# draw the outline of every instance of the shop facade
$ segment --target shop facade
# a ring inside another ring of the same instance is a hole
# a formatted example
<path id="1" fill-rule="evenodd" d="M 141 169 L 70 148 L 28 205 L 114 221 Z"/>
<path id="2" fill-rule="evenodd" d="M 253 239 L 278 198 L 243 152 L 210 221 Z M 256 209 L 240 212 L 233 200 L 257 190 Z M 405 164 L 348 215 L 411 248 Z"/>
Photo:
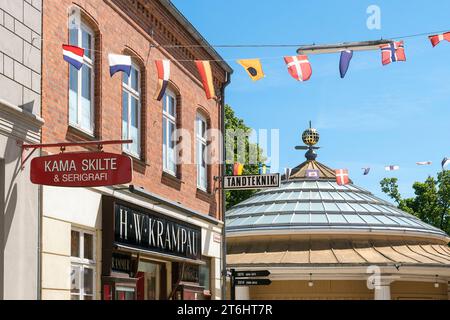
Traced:
<path id="1" fill-rule="evenodd" d="M 103 1 L 85 0 L 44 1 L 43 32 L 44 36 L 43 57 L 43 117 L 47 121 L 42 130 L 42 143 L 114 141 L 132 139 L 133 143 L 102 146 L 101 151 L 127 156 L 132 159 L 132 182 L 122 185 L 74 188 L 42 186 L 42 282 L 42 299 L 106 300 L 139 299 L 147 300 L 168 299 L 221 299 L 223 262 L 223 200 L 216 177 L 222 175 L 220 138 L 211 134 L 223 131 L 223 116 L 224 91 L 232 70 L 220 57 L 170 1 L 116 0 Z M 207 100 L 201 78 L 195 66 L 195 59 L 210 59 L 216 98 Z M 61 45 L 69 43 L 85 48 L 84 65 L 80 72 L 75 70 L 62 59 Z M 133 60 L 130 76 L 119 73 L 111 77 L 109 73 L 108 53 L 128 55 Z M 155 60 L 170 60 L 170 80 L 161 101 L 152 97 L 158 87 L 158 73 Z M 99 152 L 96 144 L 66 148 L 43 147 L 42 155 L 76 152 Z M 68 29 L 69 22 L 74 12 L 79 14 L 74 28 Z M 189 44 L 193 49 L 180 49 L 172 44 Z M 209 161 L 199 161 L 201 152 L 207 155 Z M 184 132 L 181 140 L 175 132 Z"/>
<path id="2" fill-rule="evenodd" d="M 186 209 L 152 196 L 147 193 L 143 196 L 135 194 L 132 187 L 123 186 L 121 191 L 106 187 L 96 189 L 44 187 L 44 197 L 58 200 L 44 202 L 43 245 L 43 299 L 77 299 L 89 300 L 93 299 L 116 300 L 217 299 L 221 296 L 221 242 L 222 222 L 192 211 L 189 218 L 186 214 Z"/>

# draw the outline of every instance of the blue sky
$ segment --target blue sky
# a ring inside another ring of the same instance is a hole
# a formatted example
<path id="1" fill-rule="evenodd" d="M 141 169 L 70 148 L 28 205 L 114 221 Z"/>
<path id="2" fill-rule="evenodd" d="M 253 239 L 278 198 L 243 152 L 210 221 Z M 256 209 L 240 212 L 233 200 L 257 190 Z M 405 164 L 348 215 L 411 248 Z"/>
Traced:
<path id="1" fill-rule="evenodd" d="M 295 48 L 216 48 L 235 70 L 226 93 L 226 101 L 249 126 L 255 129 L 280 129 L 280 169 L 294 166 L 304 161 L 304 152 L 294 151 L 294 146 L 301 144 L 301 134 L 311 119 L 321 136 L 318 160 L 333 168 L 348 168 L 352 181 L 386 199 L 381 192 L 378 182 L 384 177 L 398 177 L 402 196 L 413 196 L 412 185 L 414 181 L 422 181 L 439 170 L 442 157 L 450 155 L 450 45 L 445 41 L 433 49 L 426 36 L 404 39 L 407 60 L 382 67 L 379 51 L 355 52 L 346 79 L 339 79 L 339 54 L 309 55 L 313 71 L 312 79 L 303 83 L 295 81 L 288 73 L 282 57 L 286 55 L 295 55 Z M 173 2 L 211 44 L 303 44 L 371 40 L 450 29 L 450 2 L 446 0 L 434 0 L 426 4 L 422 1 L 376 0 L 307 1 L 293 0 L 264 1 L 242 0 L 213 1 L 209 0 L 174 0 Z M 241 58 L 261 58 L 266 78 L 253 83 L 243 69 L 232 60 Z M 381 8 L 381 30 L 369 30 L 365 24 L 369 15 L 365 12 L 371 4 Z M 400 165 L 400 171 L 386 172 L 383 167 L 390 164 Z M 416 166 L 416 161 L 434 161 L 432 166 Z M 361 167 L 372 167 L 370 175 L 363 177 Z"/>

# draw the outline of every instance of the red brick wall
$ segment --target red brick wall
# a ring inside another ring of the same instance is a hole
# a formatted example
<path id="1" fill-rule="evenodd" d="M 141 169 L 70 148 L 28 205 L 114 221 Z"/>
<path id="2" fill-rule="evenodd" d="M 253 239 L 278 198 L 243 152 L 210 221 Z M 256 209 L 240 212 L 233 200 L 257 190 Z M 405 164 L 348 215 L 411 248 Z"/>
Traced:
<path id="1" fill-rule="evenodd" d="M 213 59 L 201 48 L 177 49 L 150 48 L 151 32 L 144 29 L 148 20 L 165 28 L 157 27 L 153 30 L 154 39 L 170 39 L 172 43 L 199 44 L 155 1 L 143 1 L 152 11 L 146 11 L 141 7 L 141 17 L 137 20 L 136 13 L 122 11 L 116 4 L 116 0 L 52 0 L 43 2 L 43 39 L 42 115 L 45 120 L 42 136 L 43 143 L 70 141 L 121 139 L 121 75 L 117 74 L 111 78 L 109 74 L 108 53 L 133 53 L 139 56 L 143 74 L 142 136 L 142 160 L 134 160 L 133 184 L 197 211 L 219 217 L 220 192 L 213 193 L 215 183 L 212 177 L 220 175 L 220 165 L 212 165 L 208 173 L 210 188 L 210 193 L 198 192 L 196 185 L 196 164 L 181 164 L 181 180 L 168 177 L 162 171 L 162 103 L 153 99 L 157 84 L 157 74 L 154 59 L 181 59 L 186 56 L 202 59 Z M 95 137 L 87 136 L 68 126 L 68 65 L 62 58 L 61 44 L 69 43 L 67 26 L 68 8 L 73 4 L 79 5 L 85 18 L 96 32 L 96 50 L 102 51 L 96 53 L 96 67 L 95 104 L 96 124 Z M 191 152 L 193 163 L 195 158 L 195 129 L 194 124 L 196 113 L 199 108 L 207 115 L 211 128 L 220 129 L 220 103 L 213 100 L 207 100 L 193 62 L 171 62 L 171 79 L 174 86 L 178 88 L 182 106 L 181 118 L 178 120 L 181 127 L 191 132 Z M 225 79 L 225 72 L 214 62 L 213 67 L 217 94 Z M 105 146 L 104 151 L 121 153 L 121 146 Z M 51 153 L 59 152 L 56 148 L 44 150 Z M 137 0 L 122 0 L 135 5 Z M 149 12 L 153 15 L 150 20 L 146 16 Z"/>

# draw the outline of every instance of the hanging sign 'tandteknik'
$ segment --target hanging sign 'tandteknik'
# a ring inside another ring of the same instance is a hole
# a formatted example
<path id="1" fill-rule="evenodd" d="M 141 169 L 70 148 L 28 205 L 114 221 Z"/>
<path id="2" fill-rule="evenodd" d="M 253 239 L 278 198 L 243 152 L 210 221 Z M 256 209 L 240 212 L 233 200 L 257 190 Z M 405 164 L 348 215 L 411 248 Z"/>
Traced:
<path id="1" fill-rule="evenodd" d="M 223 181 L 223 188 L 228 190 L 247 189 L 255 189 L 276 188 L 280 186 L 280 176 L 279 172 L 274 174 L 249 175 L 224 176 Z"/>

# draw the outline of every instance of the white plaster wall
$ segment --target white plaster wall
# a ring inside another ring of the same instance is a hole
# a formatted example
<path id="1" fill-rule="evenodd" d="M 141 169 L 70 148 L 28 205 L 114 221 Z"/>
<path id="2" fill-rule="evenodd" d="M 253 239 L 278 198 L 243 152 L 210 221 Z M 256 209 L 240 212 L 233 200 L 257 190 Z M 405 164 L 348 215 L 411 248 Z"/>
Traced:
<path id="1" fill-rule="evenodd" d="M 43 212 L 44 216 L 72 223 L 80 226 L 92 228 L 101 228 L 101 194 L 97 193 L 85 188 L 67 188 L 44 186 L 43 189 Z"/>
<path id="2" fill-rule="evenodd" d="M 7 299 L 37 299 L 38 267 L 38 221 L 39 217 L 38 200 L 38 186 L 31 184 L 29 180 L 29 162 L 24 171 L 20 171 L 20 149 L 16 144 L 16 140 L 0 135 L 0 157 L 5 166 L 4 180 L 3 197 L 4 208 L 2 210 L 0 220 L 0 244 L 2 253 L 0 253 L 0 288 L 2 292 L 0 298 Z"/>
<path id="3" fill-rule="evenodd" d="M 0 299 L 38 299 L 39 267 L 39 239 L 38 234 L 40 214 L 39 207 L 39 186 L 31 184 L 29 175 L 31 158 L 26 162 L 24 170 L 21 170 L 21 143 L 39 143 L 40 127 L 43 122 L 40 118 L 24 110 L 1 99 L 0 93 L 0 209 Z M 35 156 L 40 153 L 36 152 Z"/>

